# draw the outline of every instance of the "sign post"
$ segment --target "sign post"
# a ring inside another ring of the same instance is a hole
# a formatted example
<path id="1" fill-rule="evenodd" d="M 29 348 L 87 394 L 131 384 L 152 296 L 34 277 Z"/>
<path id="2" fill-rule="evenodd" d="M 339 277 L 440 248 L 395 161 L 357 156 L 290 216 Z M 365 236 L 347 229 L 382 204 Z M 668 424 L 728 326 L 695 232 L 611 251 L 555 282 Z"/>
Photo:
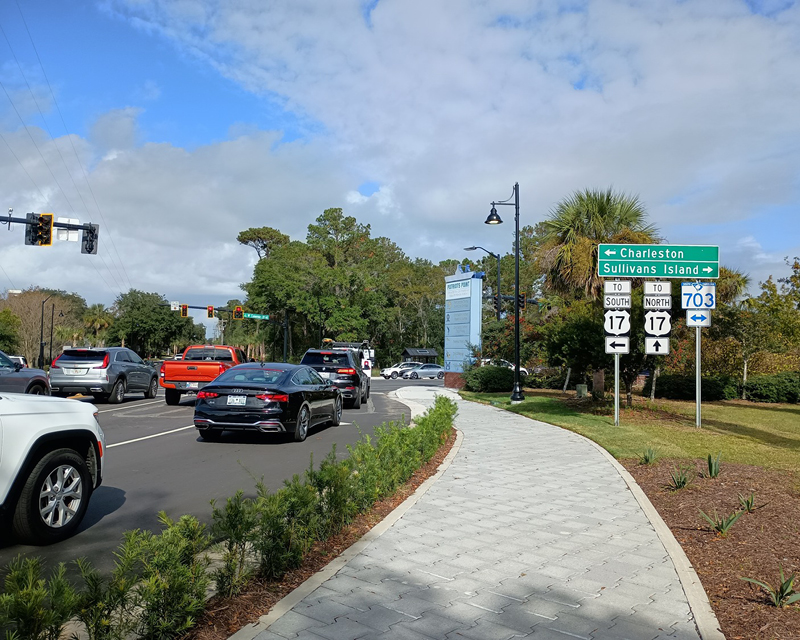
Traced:
<path id="1" fill-rule="evenodd" d="M 702 386 L 701 363 L 701 327 L 711 327 L 711 309 L 716 309 L 716 284 L 703 282 L 684 282 L 681 286 L 681 293 L 682 307 L 686 310 L 687 316 L 686 322 L 688 327 L 695 326 L 696 332 L 696 427 L 701 428 L 701 390 Z"/>
<path id="2" fill-rule="evenodd" d="M 614 280 L 604 282 L 604 314 L 605 350 L 607 354 L 614 354 L 615 370 L 614 393 L 614 425 L 619 427 L 620 383 L 620 354 L 629 354 L 630 346 L 630 319 L 631 297 L 631 281 Z"/>

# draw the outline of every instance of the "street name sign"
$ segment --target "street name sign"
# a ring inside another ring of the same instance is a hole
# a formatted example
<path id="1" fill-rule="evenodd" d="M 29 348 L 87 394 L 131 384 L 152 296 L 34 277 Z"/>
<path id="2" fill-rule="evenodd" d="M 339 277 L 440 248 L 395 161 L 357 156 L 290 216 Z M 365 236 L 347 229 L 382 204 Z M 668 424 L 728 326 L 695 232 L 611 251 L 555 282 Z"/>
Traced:
<path id="1" fill-rule="evenodd" d="M 171 311 L 179 311 L 180 309 L 180 302 L 178 301 L 171 301 L 170 303 Z"/>
<path id="2" fill-rule="evenodd" d="M 609 309 L 631 309 L 631 295 L 612 295 L 606 294 L 604 297 L 604 308 Z"/>
<path id="3" fill-rule="evenodd" d="M 622 355 L 628 354 L 630 349 L 630 340 L 629 336 L 606 336 L 605 341 L 605 353 L 609 354 Z"/>
<path id="4" fill-rule="evenodd" d="M 672 297 L 669 295 L 643 295 L 643 308 L 646 310 L 669 310 L 672 306 Z"/>
<path id="5" fill-rule="evenodd" d="M 630 312 L 626 310 L 606 310 L 604 314 L 604 329 L 607 336 L 625 336 L 629 335 L 631 326 L 630 319 Z"/>
<path id="6" fill-rule="evenodd" d="M 270 320 L 270 315 L 249 313 L 246 312 L 242 314 L 244 318 L 252 319 L 265 320 Z"/>
<path id="7" fill-rule="evenodd" d="M 683 309 L 716 309 L 716 283 L 696 282 L 684 282 L 681 286 L 681 300 Z"/>
<path id="8" fill-rule="evenodd" d="M 672 292 L 671 281 L 645 281 L 643 284 L 644 295 L 671 295 Z"/>
<path id="9" fill-rule="evenodd" d="M 691 309 L 686 309 L 686 321 L 687 327 L 711 327 L 711 312 L 707 310 Z"/>
<path id="10" fill-rule="evenodd" d="M 604 293 L 607 295 L 631 294 L 631 284 L 630 280 L 613 280 L 604 282 Z"/>
<path id="11" fill-rule="evenodd" d="M 606 278 L 632 278 L 636 277 L 679 278 L 694 277 L 699 278 L 714 279 L 719 277 L 719 250 L 718 246 L 695 245 L 599 244 L 598 249 L 598 276 Z"/>
<path id="12" fill-rule="evenodd" d="M 669 353 L 670 349 L 670 342 L 669 337 L 653 337 L 645 336 L 645 355 L 665 355 Z"/>

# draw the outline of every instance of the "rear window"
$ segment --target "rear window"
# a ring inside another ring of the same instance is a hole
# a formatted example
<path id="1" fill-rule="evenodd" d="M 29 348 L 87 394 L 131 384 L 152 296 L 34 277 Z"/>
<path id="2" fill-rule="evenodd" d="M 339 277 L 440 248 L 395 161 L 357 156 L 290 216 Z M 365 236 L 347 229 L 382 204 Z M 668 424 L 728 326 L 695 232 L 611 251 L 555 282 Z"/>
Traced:
<path id="1" fill-rule="evenodd" d="M 350 361 L 347 353 L 325 352 L 309 352 L 304 355 L 301 361 L 301 364 L 312 365 L 331 365 L 350 366 Z"/>
<path id="2" fill-rule="evenodd" d="M 227 349 L 201 348 L 194 348 L 188 350 L 184 355 L 183 360 L 188 361 L 222 361 L 233 362 L 233 357 L 231 351 Z"/>
<path id="3" fill-rule="evenodd" d="M 238 369 L 234 367 L 221 374 L 215 381 L 215 383 L 249 383 L 272 384 L 277 384 L 286 373 L 287 371 L 262 368 L 256 368 Z"/>
<path id="4" fill-rule="evenodd" d="M 63 362 L 76 361 L 86 362 L 87 361 L 98 361 L 102 362 L 107 355 L 106 351 L 79 349 L 75 349 L 73 350 L 65 350 L 59 358 L 59 363 Z"/>

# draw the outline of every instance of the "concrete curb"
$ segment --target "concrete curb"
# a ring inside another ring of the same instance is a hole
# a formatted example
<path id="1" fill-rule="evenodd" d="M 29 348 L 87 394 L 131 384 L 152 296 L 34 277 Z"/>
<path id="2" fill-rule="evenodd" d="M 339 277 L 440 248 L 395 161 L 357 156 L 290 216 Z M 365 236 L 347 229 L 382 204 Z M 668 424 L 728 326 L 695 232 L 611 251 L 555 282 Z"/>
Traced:
<path id="1" fill-rule="evenodd" d="M 726 640 L 718 621 L 699 578 L 684 551 L 665 522 L 630 473 L 607 451 L 597 443 L 580 435 L 601 453 L 612 464 L 626 484 L 648 519 L 672 560 L 694 618 L 701 640 Z"/>
<path id="2" fill-rule="evenodd" d="M 266 630 L 283 615 L 289 611 L 317 588 L 334 575 L 373 541 L 385 532 L 407 512 L 430 488 L 447 469 L 459 451 L 463 438 L 463 433 L 456 428 L 456 441 L 448 454 L 440 465 L 435 474 L 426 480 L 404 501 L 362 537 L 320 571 L 316 573 L 274 605 L 272 609 L 255 623 L 249 624 L 230 636 L 228 640 L 252 640 L 260 633 Z M 397 399 L 408 405 L 414 417 L 422 413 L 428 408 L 418 403 L 397 397 Z M 417 410 L 421 407 L 422 411 Z"/>

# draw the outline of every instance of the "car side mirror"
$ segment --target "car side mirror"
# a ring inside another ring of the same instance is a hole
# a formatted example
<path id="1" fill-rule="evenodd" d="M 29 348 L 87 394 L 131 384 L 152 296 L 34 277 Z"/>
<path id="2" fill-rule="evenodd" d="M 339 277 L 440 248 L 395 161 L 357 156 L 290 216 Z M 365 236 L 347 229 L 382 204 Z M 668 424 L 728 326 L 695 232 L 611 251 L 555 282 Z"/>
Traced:
<path id="1" fill-rule="evenodd" d="M 23 367 L 24 366 L 20 363 L 14 363 L 14 370 L 15 372 L 19 372 Z"/>
<path id="2" fill-rule="evenodd" d="M 256 362 L 256 359 L 254 358 L 250 358 L 249 361 L 250 362 L 252 363 Z"/>

